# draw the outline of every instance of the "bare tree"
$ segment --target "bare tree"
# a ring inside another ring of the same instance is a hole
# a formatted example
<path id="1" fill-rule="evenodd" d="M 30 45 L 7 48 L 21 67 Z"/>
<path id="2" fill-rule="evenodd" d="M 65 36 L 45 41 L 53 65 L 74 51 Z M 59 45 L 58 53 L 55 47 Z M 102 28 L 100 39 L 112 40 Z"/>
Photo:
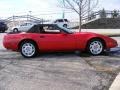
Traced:
<path id="1" fill-rule="evenodd" d="M 89 19 L 90 13 L 98 4 L 98 0 L 58 0 L 60 4 L 63 8 L 69 9 L 75 11 L 79 16 L 79 31 L 81 31 L 81 27 L 83 18 L 88 17 Z"/>

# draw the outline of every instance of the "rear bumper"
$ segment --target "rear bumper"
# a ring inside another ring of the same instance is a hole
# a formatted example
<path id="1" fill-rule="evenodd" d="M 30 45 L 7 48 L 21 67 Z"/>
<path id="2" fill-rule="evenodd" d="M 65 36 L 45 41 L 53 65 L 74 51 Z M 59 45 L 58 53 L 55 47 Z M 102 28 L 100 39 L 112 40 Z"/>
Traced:
<path id="1" fill-rule="evenodd" d="M 17 48 L 18 45 L 15 40 L 11 40 L 10 38 L 5 35 L 3 41 L 3 46 L 7 49 L 15 51 L 18 51 L 18 46 Z"/>

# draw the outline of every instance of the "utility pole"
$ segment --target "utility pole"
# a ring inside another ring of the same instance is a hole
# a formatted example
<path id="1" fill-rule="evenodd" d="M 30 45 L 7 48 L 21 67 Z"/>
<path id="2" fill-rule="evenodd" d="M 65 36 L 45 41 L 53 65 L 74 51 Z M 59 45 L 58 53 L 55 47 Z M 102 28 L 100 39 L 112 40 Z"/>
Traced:
<path id="1" fill-rule="evenodd" d="M 14 14 L 12 18 L 13 20 L 13 26 L 15 26 L 15 18 Z"/>
<path id="2" fill-rule="evenodd" d="M 27 21 L 30 21 L 31 19 L 31 15 L 32 11 L 28 11 L 27 17 Z"/>
<path id="3" fill-rule="evenodd" d="M 63 12 L 62 17 L 64 20 L 65 16 L 65 0 L 63 0 Z"/>
<path id="4" fill-rule="evenodd" d="M 91 4 L 91 0 L 88 0 L 88 19 L 89 21 L 90 14 Z"/>

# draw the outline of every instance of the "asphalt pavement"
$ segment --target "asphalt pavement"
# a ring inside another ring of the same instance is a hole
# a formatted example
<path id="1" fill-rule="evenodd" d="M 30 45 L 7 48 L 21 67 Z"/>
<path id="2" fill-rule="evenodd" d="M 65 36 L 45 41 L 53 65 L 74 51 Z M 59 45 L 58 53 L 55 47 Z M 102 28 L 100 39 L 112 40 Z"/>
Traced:
<path id="1" fill-rule="evenodd" d="M 35 58 L 29 59 L 23 58 L 20 54 L 20 53 L 7 50 L 3 47 L 2 42 L 4 34 L 0 34 L 1 38 L 0 39 L 0 90 L 108 90 L 114 80 L 119 72 L 120 72 L 120 52 L 119 47 L 112 49 L 112 51 L 99 56 L 91 56 L 85 53 L 81 53 L 80 56 L 76 55 L 74 52 L 68 53 L 50 53 L 42 54 L 39 56 Z M 120 41 L 120 37 L 114 38 L 119 41 Z"/>

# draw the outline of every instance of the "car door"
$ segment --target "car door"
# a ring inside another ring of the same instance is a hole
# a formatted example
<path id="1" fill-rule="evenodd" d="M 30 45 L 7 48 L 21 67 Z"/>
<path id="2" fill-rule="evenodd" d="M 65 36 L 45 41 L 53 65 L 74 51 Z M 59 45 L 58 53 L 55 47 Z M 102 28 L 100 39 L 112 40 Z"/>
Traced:
<path id="1" fill-rule="evenodd" d="M 19 30 L 22 31 L 24 31 L 26 26 L 27 26 L 27 23 L 23 23 L 25 24 L 21 24 L 19 27 Z"/>
<path id="2" fill-rule="evenodd" d="M 70 34 L 40 34 L 39 37 L 39 45 L 40 49 L 44 51 L 49 51 L 47 50 L 52 51 L 62 51 L 71 50 L 75 50 L 76 48 L 76 40 L 74 35 Z"/>
<path id="3" fill-rule="evenodd" d="M 27 23 L 27 25 L 26 25 L 24 30 L 26 31 L 30 29 L 34 24 L 32 23 Z"/>
<path id="4" fill-rule="evenodd" d="M 23 23 L 25 24 L 20 25 L 19 30 L 23 31 L 27 31 L 29 28 L 31 24 L 27 23 Z"/>

